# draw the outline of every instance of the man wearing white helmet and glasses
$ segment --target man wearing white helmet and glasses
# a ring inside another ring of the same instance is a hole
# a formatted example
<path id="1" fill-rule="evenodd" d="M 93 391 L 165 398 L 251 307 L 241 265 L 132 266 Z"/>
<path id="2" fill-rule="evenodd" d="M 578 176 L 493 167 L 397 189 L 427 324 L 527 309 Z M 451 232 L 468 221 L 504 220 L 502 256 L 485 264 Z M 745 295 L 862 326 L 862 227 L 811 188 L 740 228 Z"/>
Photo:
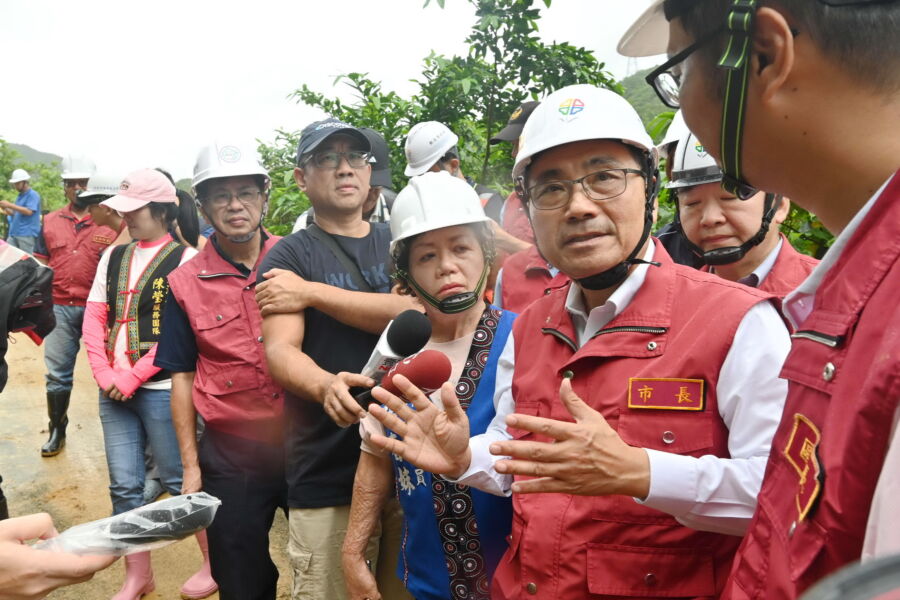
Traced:
<path id="1" fill-rule="evenodd" d="M 805 279 L 819 261 L 797 252 L 779 229 L 790 209 L 790 201 L 780 195 L 760 192 L 743 201 L 721 188 L 722 172 L 715 161 L 693 134 L 689 133 L 678 142 L 670 181 L 668 187 L 675 197 L 677 208 L 677 220 L 684 238 L 692 251 L 705 265 L 703 269 L 724 278 L 769 292 L 782 299 Z"/>
<path id="2" fill-rule="evenodd" d="M 25 169 L 15 169 L 9 181 L 18 193 L 15 202 L 0 201 L 0 207 L 10 218 L 9 229 L 6 242 L 30 254 L 33 252 L 36 239 L 40 232 L 41 196 L 30 186 L 30 176 Z"/>
<path id="3" fill-rule="evenodd" d="M 268 373 L 259 311 L 255 299 L 256 275 L 261 262 L 280 238 L 269 234 L 262 226 L 268 203 L 270 180 L 252 141 L 218 140 L 199 150 L 192 182 L 199 208 L 215 231 L 200 254 L 168 275 L 170 292 L 164 308 L 162 330 L 154 365 L 172 372 L 172 414 L 183 465 L 183 493 L 205 491 L 224 501 L 207 533 L 212 576 L 186 582 L 182 597 L 203 597 L 214 592 L 217 583 L 221 599 L 275 599 L 279 574 L 269 555 L 269 531 L 277 508 L 285 508 L 283 441 L 283 391 Z M 196 422 L 198 413 L 206 424 L 198 443 Z"/>
<path id="4" fill-rule="evenodd" d="M 896 308 L 900 275 L 900 135 L 900 35 L 900 1 L 879 0 L 655 0 L 620 40 L 619 51 L 629 57 L 670 53 L 670 58 L 646 78 L 670 107 L 682 106 L 687 124 L 723 167 L 723 187 L 740 198 L 749 198 L 759 189 L 781 193 L 815 214 L 837 238 L 811 275 L 784 300 L 783 310 L 795 329 L 791 353 L 781 372 L 790 389 L 759 499 L 759 510 L 737 555 L 725 596 L 736 598 L 797 597 L 820 578 L 861 557 L 900 550 L 895 491 L 900 483 L 900 405 L 900 312 Z"/>
<path id="5" fill-rule="evenodd" d="M 549 262 L 573 279 L 572 285 L 537 300 L 516 321 L 497 376 L 497 416 L 485 434 L 468 439 L 465 419 L 454 406 L 452 390 L 443 389 L 446 413 L 435 410 L 410 385 L 398 384 L 419 412 L 380 389 L 373 393 L 398 415 L 373 406 L 370 411 L 403 440 L 373 436 L 372 442 L 430 470 L 497 494 L 513 494 L 514 516 L 510 547 L 494 575 L 493 598 L 585 598 L 594 595 L 661 597 L 711 597 L 719 594 L 741 535 L 750 520 L 786 388 L 776 375 L 789 345 L 787 332 L 768 295 L 676 264 L 649 235 L 658 177 L 655 150 L 635 110 L 618 94 L 592 86 L 575 85 L 550 94 L 527 120 L 513 174 L 533 222 L 538 247 Z"/>

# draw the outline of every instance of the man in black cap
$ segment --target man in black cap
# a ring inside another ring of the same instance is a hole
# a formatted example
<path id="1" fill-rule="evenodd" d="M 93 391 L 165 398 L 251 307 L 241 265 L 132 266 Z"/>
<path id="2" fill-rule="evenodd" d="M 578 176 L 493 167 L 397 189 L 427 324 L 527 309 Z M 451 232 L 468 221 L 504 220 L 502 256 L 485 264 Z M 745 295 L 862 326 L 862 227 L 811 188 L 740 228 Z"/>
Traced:
<path id="1" fill-rule="evenodd" d="M 369 194 L 373 160 L 371 140 L 362 130 L 333 118 L 309 124 L 301 133 L 294 176 L 299 188 L 307 194 L 315 212 L 312 225 L 281 240 L 263 259 L 256 294 L 263 318 L 262 331 L 268 365 L 273 379 L 285 388 L 286 453 L 290 534 L 289 554 L 294 572 L 293 599 L 347 598 L 343 578 L 334 576 L 341 570 L 341 548 L 349 514 L 353 483 L 360 450 L 359 428 L 350 426 L 366 413 L 350 393 L 350 387 L 371 387 L 375 382 L 359 374 L 389 321 L 414 304 L 408 297 L 390 294 L 391 282 L 388 276 L 390 232 L 387 224 L 364 221 L 362 208 Z M 376 562 L 379 539 L 370 539 L 369 558 Z M 395 582 L 379 581 L 379 589 L 397 589 L 399 580 L 390 572 Z M 383 553 L 387 560 L 396 558 L 398 546 L 394 545 L 393 558 Z"/>

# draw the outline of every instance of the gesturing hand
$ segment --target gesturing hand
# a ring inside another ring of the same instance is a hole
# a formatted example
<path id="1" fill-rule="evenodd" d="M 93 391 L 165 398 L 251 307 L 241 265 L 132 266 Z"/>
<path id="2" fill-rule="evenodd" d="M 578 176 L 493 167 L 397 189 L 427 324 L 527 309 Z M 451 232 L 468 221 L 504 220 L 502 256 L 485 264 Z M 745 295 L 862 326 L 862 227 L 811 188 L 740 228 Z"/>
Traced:
<path id="1" fill-rule="evenodd" d="M 299 312 L 314 304 L 314 296 L 317 284 L 313 282 L 309 282 L 293 272 L 282 269 L 272 269 L 263 274 L 265 281 L 256 286 L 256 299 L 263 317 L 276 313 L 294 313 Z"/>
<path id="2" fill-rule="evenodd" d="M 489 447 L 492 454 L 511 458 L 497 461 L 495 465 L 497 472 L 535 477 L 528 480 L 515 482 L 512 487 L 514 493 L 535 493 L 556 492 L 581 495 L 601 495 L 622 494 L 645 499 L 649 491 L 650 474 L 648 456 L 644 449 L 627 445 L 601 414 L 587 405 L 573 392 L 570 379 L 563 379 L 559 393 L 560 400 L 574 419 L 574 423 L 520 414 L 509 415 L 506 422 L 510 426 L 553 438 L 554 442 L 514 441 L 495 442 Z"/>
<path id="3" fill-rule="evenodd" d="M 467 470 L 471 461 L 471 455 L 468 444 L 469 438 L 469 422 L 449 382 L 444 383 L 441 389 L 442 410 L 429 400 L 423 392 L 402 375 L 395 375 L 392 380 L 394 384 L 413 405 L 413 410 L 401 399 L 380 387 L 373 388 L 372 395 L 377 401 L 387 406 L 393 412 L 389 412 L 381 406 L 373 403 L 368 411 L 385 426 L 400 435 L 403 439 L 391 438 L 376 434 L 370 439 L 374 445 L 394 453 L 418 467 L 433 473 L 443 474 L 456 478 Z"/>

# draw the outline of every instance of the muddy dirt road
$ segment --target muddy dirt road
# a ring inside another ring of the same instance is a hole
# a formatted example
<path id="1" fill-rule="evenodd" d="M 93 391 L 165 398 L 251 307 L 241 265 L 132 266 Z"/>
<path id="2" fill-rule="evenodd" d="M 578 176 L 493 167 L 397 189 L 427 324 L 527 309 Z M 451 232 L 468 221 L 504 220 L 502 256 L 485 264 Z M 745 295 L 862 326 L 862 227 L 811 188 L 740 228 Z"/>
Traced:
<path id="1" fill-rule="evenodd" d="M 47 439 L 47 418 L 45 401 L 43 351 L 21 334 L 15 334 L 8 353 L 9 381 L 5 391 L 0 396 L 0 471 L 11 517 L 43 511 L 50 513 L 60 531 L 79 523 L 109 516 L 112 508 L 108 492 L 109 483 L 98 411 L 97 389 L 91 376 L 84 351 L 79 354 L 71 403 L 66 448 L 57 457 L 41 458 L 39 448 Z M 157 591 L 145 596 L 146 600 L 178 599 L 180 586 L 200 565 L 201 557 L 195 542 L 190 539 L 153 552 L 153 564 Z M 91 582 L 55 591 L 48 598 L 64 600 L 101 600 L 111 598 L 122 583 L 124 566 L 120 560 L 110 568 L 97 574 Z M 279 513 L 271 537 L 272 555 L 280 571 L 279 598 L 289 598 L 290 576 L 286 556 L 287 530 L 286 519 Z"/>

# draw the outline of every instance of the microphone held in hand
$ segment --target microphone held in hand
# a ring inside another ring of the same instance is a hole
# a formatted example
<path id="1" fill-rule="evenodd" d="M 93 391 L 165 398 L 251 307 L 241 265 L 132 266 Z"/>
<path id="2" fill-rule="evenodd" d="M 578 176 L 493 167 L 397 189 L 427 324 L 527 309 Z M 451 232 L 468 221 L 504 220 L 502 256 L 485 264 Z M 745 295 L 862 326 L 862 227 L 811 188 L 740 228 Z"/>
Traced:
<path id="1" fill-rule="evenodd" d="M 421 350 L 430 338 L 432 332 L 431 323 L 423 313 L 412 309 L 400 313 L 386 328 L 379 339 L 370 357 L 360 373 L 364 376 L 369 377 L 375 381 L 375 385 L 379 384 L 386 373 L 399 361 Z M 357 387 L 350 390 L 351 395 L 355 396 L 362 406 L 366 407 L 371 400 L 367 388 Z"/>
<path id="2" fill-rule="evenodd" d="M 436 350 L 428 349 L 422 351 L 399 362 L 386 374 L 381 383 L 381 387 L 396 395 L 401 395 L 399 391 L 394 384 L 393 380 L 396 375 L 403 375 L 427 395 L 440 388 L 442 384 L 450 378 L 452 369 L 450 361 L 446 355 Z"/>

